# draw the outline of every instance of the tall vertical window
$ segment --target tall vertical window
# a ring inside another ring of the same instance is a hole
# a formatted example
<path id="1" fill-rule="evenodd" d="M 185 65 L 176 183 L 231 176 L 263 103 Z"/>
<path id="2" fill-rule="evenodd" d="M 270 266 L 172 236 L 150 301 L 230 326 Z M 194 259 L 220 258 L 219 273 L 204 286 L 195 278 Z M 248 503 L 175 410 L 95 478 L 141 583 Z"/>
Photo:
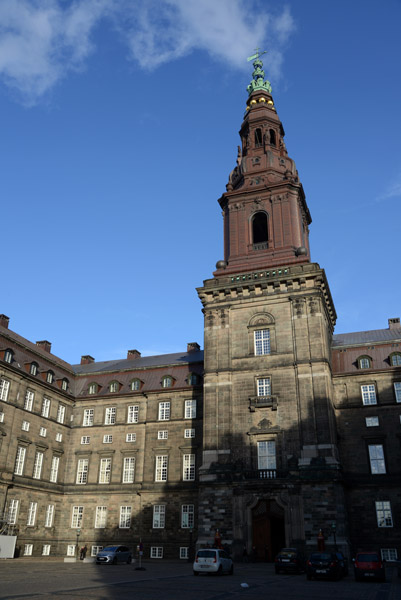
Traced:
<path id="1" fill-rule="evenodd" d="M 186 399 L 185 404 L 184 418 L 189 419 L 197 418 L 196 417 L 196 400 L 187 400 Z"/>
<path id="2" fill-rule="evenodd" d="M 5 401 L 7 401 L 10 383 L 5 379 L 1 378 L 0 381 L 0 400 L 7 402 Z"/>
<path id="3" fill-rule="evenodd" d="M 19 446 L 17 450 L 15 465 L 14 470 L 14 474 L 19 475 L 23 475 L 23 471 L 25 458 L 26 454 L 26 448 L 21 446 Z"/>
<path id="4" fill-rule="evenodd" d="M 369 384 L 367 385 L 362 385 L 361 388 L 362 397 L 362 401 L 364 405 L 373 405 L 377 404 L 376 395 L 375 385 L 373 384 Z"/>
<path id="5" fill-rule="evenodd" d="M 401 366 L 401 353 L 393 353 L 395 354 L 391 355 L 391 366 Z"/>
<path id="6" fill-rule="evenodd" d="M 156 456 L 155 479 L 156 482 L 167 481 L 168 458 L 168 456 L 166 455 L 160 455 Z"/>
<path id="7" fill-rule="evenodd" d="M 6 349 L 4 355 L 4 361 L 10 364 L 12 363 L 14 354 L 12 350 L 8 349 Z"/>
<path id="8" fill-rule="evenodd" d="M 392 516 L 391 506 L 389 501 L 375 501 L 377 520 L 378 527 L 382 527 L 385 528 L 389 527 L 393 527 L 393 523 Z"/>
<path id="9" fill-rule="evenodd" d="M 184 454 L 183 459 L 183 480 L 186 481 L 191 481 L 195 480 L 195 454 Z"/>
<path id="10" fill-rule="evenodd" d="M 37 509 L 37 502 L 30 502 L 29 505 L 28 509 L 27 526 L 33 526 L 35 525 Z"/>
<path id="11" fill-rule="evenodd" d="M 55 508 L 53 504 L 49 504 L 46 508 L 45 519 L 45 527 L 49 528 L 53 526 L 54 514 L 54 508 Z"/>
<path id="12" fill-rule="evenodd" d="M 123 483 L 132 483 L 134 482 L 135 470 L 135 457 L 126 457 L 124 458 L 123 467 Z"/>
<path id="13" fill-rule="evenodd" d="M 95 520 L 95 528 L 105 528 L 106 526 L 107 514 L 107 507 L 105 506 L 98 506 L 96 507 Z"/>
<path id="14" fill-rule="evenodd" d="M 83 421 L 82 425 L 85 426 L 93 426 L 94 420 L 94 409 L 85 409 L 83 415 Z"/>
<path id="15" fill-rule="evenodd" d="M 193 528 L 194 526 L 194 505 L 192 504 L 184 504 L 183 506 L 182 504 L 181 517 L 181 527 L 184 528 Z"/>
<path id="16" fill-rule="evenodd" d="M 116 421 L 116 408 L 114 407 L 107 407 L 105 413 L 105 424 L 108 425 L 114 425 Z"/>
<path id="17" fill-rule="evenodd" d="M 45 397 L 44 397 L 42 402 L 41 415 L 43 417 L 48 418 L 50 413 L 50 399 Z"/>
<path id="18" fill-rule="evenodd" d="M 13 499 L 9 501 L 8 514 L 8 523 L 11 525 L 15 525 L 17 522 L 17 516 L 18 512 L 19 500 Z"/>
<path id="19" fill-rule="evenodd" d="M 164 528 L 165 526 L 165 505 L 154 505 L 153 508 L 153 528 Z"/>
<path id="20" fill-rule="evenodd" d="M 48 556 L 50 555 L 51 545 L 47 544 L 44 544 L 42 547 L 42 556 Z"/>
<path id="21" fill-rule="evenodd" d="M 61 388 L 64 392 L 65 391 L 68 389 L 68 380 L 65 378 L 63 378 L 61 384 Z"/>
<path id="22" fill-rule="evenodd" d="M 24 556 L 31 556 L 33 552 L 33 544 L 25 544 L 24 547 Z"/>
<path id="23" fill-rule="evenodd" d="M 49 383 L 53 383 L 54 379 L 54 374 L 53 372 L 49 370 L 46 375 L 46 382 Z"/>
<path id="24" fill-rule="evenodd" d="M 276 446 L 275 441 L 262 441 L 257 443 L 258 457 L 258 470 L 276 470 Z"/>
<path id="25" fill-rule="evenodd" d="M 47 429 L 44 427 L 40 427 L 39 434 L 40 436 L 45 437 L 47 436 Z"/>
<path id="26" fill-rule="evenodd" d="M 254 330 L 254 347 L 255 355 L 266 355 L 270 354 L 270 329 L 262 329 L 260 330 Z"/>
<path id="27" fill-rule="evenodd" d="M 28 411 L 32 411 L 33 407 L 34 396 L 34 392 L 27 389 L 24 402 L 24 409 Z"/>
<path id="28" fill-rule="evenodd" d="M 164 376 L 162 379 L 162 386 L 163 388 L 167 388 L 172 387 L 173 383 L 173 378 L 170 376 Z"/>
<path id="29" fill-rule="evenodd" d="M 52 458 L 50 474 L 50 482 L 57 483 L 59 464 L 60 460 L 58 456 L 53 456 Z"/>
<path id="30" fill-rule="evenodd" d="M 102 458 L 100 462 L 99 481 L 100 484 L 106 484 L 110 483 L 111 477 L 111 465 L 112 459 L 110 458 Z"/>
<path id="31" fill-rule="evenodd" d="M 77 471 L 76 483 L 79 484 L 86 484 L 88 480 L 89 459 L 85 458 L 86 459 L 80 459 L 78 460 Z"/>
<path id="32" fill-rule="evenodd" d="M 170 402 L 159 402 L 158 420 L 169 420 L 170 418 Z"/>
<path id="33" fill-rule="evenodd" d="M 131 389 L 132 391 L 136 391 L 140 390 L 141 383 L 139 379 L 134 379 L 131 383 Z"/>
<path id="34" fill-rule="evenodd" d="M 61 404 L 59 404 L 58 407 L 56 419 L 58 423 L 64 423 L 65 415 L 65 406 Z"/>
<path id="35" fill-rule="evenodd" d="M 271 394 L 271 382 L 270 378 L 260 378 L 262 379 L 257 379 L 257 394 L 259 397 L 263 397 L 270 396 Z"/>
<path id="36" fill-rule="evenodd" d="M 72 509 L 71 528 L 80 528 L 82 527 L 83 515 L 83 510 L 84 510 L 83 506 L 73 506 Z"/>
<path id="37" fill-rule="evenodd" d="M 396 401 L 397 403 L 401 403 L 401 382 L 395 382 L 394 385 L 394 389 Z"/>
<path id="38" fill-rule="evenodd" d="M 268 221 L 267 214 L 263 212 L 258 212 L 253 216 L 252 223 L 252 234 L 253 250 L 262 250 L 268 248 Z"/>
<path id="39" fill-rule="evenodd" d="M 21 428 L 22 430 L 27 432 L 27 430 L 28 432 L 30 428 L 30 424 L 29 422 L 24 420 L 23 422 L 22 420 Z"/>
<path id="40" fill-rule="evenodd" d="M 371 473 L 374 474 L 386 474 L 386 469 L 384 457 L 384 453 L 383 446 L 375 444 L 377 445 L 368 445 L 370 463 Z"/>
<path id="41" fill-rule="evenodd" d="M 360 369 L 367 369 L 371 368 L 371 361 L 369 357 L 359 357 L 358 360 L 358 365 Z"/>
<path id="42" fill-rule="evenodd" d="M 43 452 L 37 451 L 35 455 L 34 465 L 33 470 L 33 478 L 36 479 L 40 479 L 41 477 L 42 468 L 43 460 Z"/>
<path id="43" fill-rule="evenodd" d="M 139 407 L 138 405 L 134 405 L 132 406 L 128 406 L 127 421 L 127 423 L 138 423 L 139 417 Z"/>
<path id="44" fill-rule="evenodd" d="M 130 506 L 121 506 L 120 509 L 119 528 L 122 528 L 127 529 L 131 527 L 131 517 L 132 507 Z"/>

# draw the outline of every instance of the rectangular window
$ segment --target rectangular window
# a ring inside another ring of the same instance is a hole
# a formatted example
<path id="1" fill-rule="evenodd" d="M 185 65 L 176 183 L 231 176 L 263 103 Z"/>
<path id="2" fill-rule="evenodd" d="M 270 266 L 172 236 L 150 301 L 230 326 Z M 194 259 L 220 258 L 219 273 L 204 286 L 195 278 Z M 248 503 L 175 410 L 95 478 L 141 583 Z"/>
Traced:
<path id="1" fill-rule="evenodd" d="M 361 387 L 362 399 L 364 405 L 373 405 L 377 404 L 375 386 L 374 384 L 369 384 L 367 385 L 362 385 Z"/>
<path id="2" fill-rule="evenodd" d="M 100 462 L 99 479 L 99 483 L 102 484 L 109 484 L 111 479 L 111 465 L 112 459 L 110 458 L 102 458 Z"/>
<path id="3" fill-rule="evenodd" d="M 156 482 L 165 481 L 167 481 L 168 459 L 168 455 L 158 455 L 160 456 L 156 456 L 155 479 Z"/>
<path id="4" fill-rule="evenodd" d="M 270 396 L 271 394 L 271 382 L 270 378 L 260 378 L 262 379 L 257 379 L 257 396 L 259 397 L 263 397 Z"/>
<path id="5" fill-rule="evenodd" d="M 163 558 L 163 547 L 151 547 L 150 557 L 153 558 L 159 559 Z"/>
<path id="6" fill-rule="evenodd" d="M 64 423 L 65 415 L 65 406 L 61 404 L 59 404 L 58 407 L 56 419 L 58 423 Z"/>
<path id="7" fill-rule="evenodd" d="M 195 454 L 184 454 L 183 459 L 183 480 L 186 481 L 194 481 L 195 479 Z"/>
<path id="8" fill-rule="evenodd" d="M 27 556 L 31 556 L 33 551 L 33 544 L 25 544 L 24 547 L 24 555 Z"/>
<path id="9" fill-rule="evenodd" d="M 2 378 L 0 380 L 0 400 L 5 401 L 6 403 L 8 396 L 9 388 L 10 384 L 9 381 L 6 380 Z"/>
<path id="10" fill-rule="evenodd" d="M 114 407 L 107 407 L 105 413 L 105 424 L 108 425 L 114 425 L 116 421 L 116 408 Z"/>
<path id="11" fill-rule="evenodd" d="M 96 507 L 95 520 L 95 528 L 105 528 L 106 526 L 107 512 L 107 507 L 105 506 L 98 506 Z"/>
<path id="12" fill-rule="evenodd" d="M 3 423 L 4 421 L 4 414 L 0 409 L 0 423 Z"/>
<path id="13" fill-rule="evenodd" d="M 17 522 L 17 517 L 19 502 L 19 500 L 13 499 L 11 499 L 9 504 L 8 513 L 8 523 L 11 525 L 15 525 Z"/>
<path id="14" fill-rule="evenodd" d="M 168 430 L 161 430 L 159 431 L 158 432 L 158 439 L 168 439 Z"/>
<path id="15" fill-rule="evenodd" d="M 113 436 L 111 434 L 107 434 L 103 436 L 103 443 L 112 443 L 113 439 Z"/>
<path id="16" fill-rule="evenodd" d="M 275 441 L 262 441 L 257 443 L 258 455 L 258 470 L 276 470 L 276 446 Z"/>
<path id="17" fill-rule="evenodd" d="M 45 397 L 44 397 L 42 402 L 41 415 L 42 417 L 47 418 L 49 417 L 50 411 L 50 404 L 51 406 L 50 399 Z"/>
<path id="18" fill-rule="evenodd" d="M 53 456 L 52 458 L 50 474 L 50 481 L 56 484 L 58 477 L 59 464 L 60 460 L 59 456 Z"/>
<path id="19" fill-rule="evenodd" d="M 397 549 L 395 548 L 382 548 L 381 551 L 382 560 L 385 560 L 391 562 L 397 561 Z"/>
<path id="20" fill-rule="evenodd" d="M 30 427 L 30 423 L 27 421 L 22 421 L 21 429 L 24 431 L 28 432 Z"/>
<path id="21" fill-rule="evenodd" d="M 81 439 L 81 445 L 86 445 L 90 443 L 90 436 L 82 436 Z"/>
<path id="22" fill-rule="evenodd" d="M 76 483 L 79 484 L 86 484 L 88 480 L 89 459 L 79 459 L 78 461 L 77 472 Z"/>
<path id="23" fill-rule="evenodd" d="M 132 507 L 130 506 L 121 506 L 120 509 L 119 528 L 123 528 L 127 529 L 131 527 L 131 517 Z"/>
<path id="24" fill-rule="evenodd" d="M 34 465 L 33 470 L 33 478 L 35 479 L 39 479 L 41 478 L 41 474 L 43 461 L 43 456 L 44 456 L 43 452 L 41 452 L 37 451 L 35 455 Z"/>
<path id="25" fill-rule="evenodd" d="M 182 505 L 181 518 L 181 527 L 184 528 L 193 528 L 194 526 L 194 505 L 190 504 L 185 504 L 187 505 Z"/>
<path id="26" fill-rule="evenodd" d="M 54 518 L 54 508 L 55 508 L 53 504 L 49 504 L 46 508 L 45 519 L 45 527 L 52 527 Z"/>
<path id="27" fill-rule="evenodd" d="M 71 528 L 80 528 L 82 527 L 83 515 L 83 506 L 73 506 L 72 509 Z"/>
<path id="28" fill-rule="evenodd" d="M 58 432 L 59 433 L 56 433 L 55 439 L 57 442 L 61 442 L 62 440 L 62 434 Z"/>
<path id="29" fill-rule="evenodd" d="M 196 418 L 196 400 L 187 400 L 185 401 L 185 405 L 184 418 L 187 419 L 192 419 Z"/>
<path id="30" fill-rule="evenodd" d="M 368 448 L 369 452 L 370 466 L 372 474 L 385 474 L 386 472 L 383 447 L 382 445 L 369 445 Z"/>
<path id="31" fill-rule="evenodd" d="M 71 544 L 67 545 L 67 556 L 75 556 L 76 548 L 75 544 Z"/>
<path id="32" fill-rule="evenodd" d="M 30 502 L 29 505 L 28 509 L 27 526 L 33 526 L 35 525 L 37 509 L 37 502 Z"/>
<path id="33" fill-rule="evenodd" d="M 126 442 L 136 442 L 136 433 L 127 433 L 126 436 Z"/>
<path id="34" fill-rule="evenodd" d="M 255 355 L 265 355 L 270 354 L 270 330 L 266 329 L 261 330 L 254 330 L 254 349 Z"/>
<path id="35" fill-rule="evenodd" d="M 154 505 L 153 508 L 153 528 L 164 528 L 165 526 L 165 505 Z"/>
<path id="36" fill-rule="evenodd" d="M 94 546 L 91 546 L 91 557 L 96 557 L 96 556 L 103 548 L 103 546 L 96 545 L 92 545 Z"/>
<path id="37" fill-rule="evenodd" d="M 180 547 L 179 552 L 179 558 L 182 559 L 188 559 L 189 557 L 189 548 L 187 547 Z"/>
<path id="38" fill-rule="evenodd" d="M 379 418 L 376 416 L 372 416 L 374 417 L 366 417 L 365 420 L 366 426 L 369 427 L 379 426 Z"/>
<path id="39" fill-rule="evenodd" d="M 42 437 L 46 437 L 47 435 L 47 429 L 43 427 L 40 427 L 39 434 Z"/>
<path id="40" fill-rule="evenodd" d="M 94 420 L 94 409 L 85 409 L 83 415 L 83 421 L 82 425 L 85 426 L 93 426 Z"/>
<path id="41" fill-rule="evenodd" d="M 138 405 L 134 405 L 132 406 L 128 406 L 127 421 L 127 423 L 138 423 L 139 417 L 139 407 Z"/>
<path id="42" fill-rule="evenodd" d="M 19 475 L 23 475 L 23 471 L 26 452 L 26 448 L 19 446 L 17 450 L 15 465 L 14 470 L 14 474 Z"/>
<path id="43" fill-rule="evenodd" d="M 394 389 L 396 401 L 397 403 L 401 403 L 401 382 L 395 382 L 394 385 Z"/>
<path id="44" fill-rule="evenodd" d="M 184 433 L 184 437 L 187 438 L 194 438 L 195 436 L 195 429 L 185 429 Z"/>
<path id="45" fill-rule="evenodd" d="M 391 506 L 389 501 L 375 501 L 377 520 L 378 527 L 383 528 L 393 527 L 393 523 L 392 516 Z"/>
<path id="46" fill-rule="evenodd" d="M 169 420 L 170 418 L 170 402 L 160 402 L 159 405 L 158 420 Z"/>
<path id="47" fill-rule="evenodd" d="M 34 392 L 27 389 L 24 402 L 24 409 L 28 411 L 32 411 L 33 407 L 34 396 Z"/>
<path id="48" fill-rule="evenodd" d="M 132 483 L 134 482 L 135 470 L 135 457 L 125 457 L 123 463 L 123 483 Z"/>
<path id="49" fill-rule="evenodd" d="M 50 555 L 51 545 L 47 544 L 46 544 L 42 546 L 42 556 L 48 556 Z"/>

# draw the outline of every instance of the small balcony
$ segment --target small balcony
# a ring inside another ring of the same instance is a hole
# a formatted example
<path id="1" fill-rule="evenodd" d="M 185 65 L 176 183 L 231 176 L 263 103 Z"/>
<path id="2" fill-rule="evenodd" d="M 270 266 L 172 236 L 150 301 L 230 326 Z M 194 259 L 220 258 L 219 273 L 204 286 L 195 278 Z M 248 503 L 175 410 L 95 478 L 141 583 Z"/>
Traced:
<path id="1" fill-rule="evenodd" d="M 284 477 L 285 473 L 276 469 L 257 469 L 259 470 L 244 471 L 244 478 L 247 480 L 272 480 Z"/>
<path id="2" fill-rule="evenodd" d="M 253 244 L 253 250 L 257 251 L 262 250 L 268 249 L 268 242 L 266 241 L 267 242 L 262 242 Z"/>

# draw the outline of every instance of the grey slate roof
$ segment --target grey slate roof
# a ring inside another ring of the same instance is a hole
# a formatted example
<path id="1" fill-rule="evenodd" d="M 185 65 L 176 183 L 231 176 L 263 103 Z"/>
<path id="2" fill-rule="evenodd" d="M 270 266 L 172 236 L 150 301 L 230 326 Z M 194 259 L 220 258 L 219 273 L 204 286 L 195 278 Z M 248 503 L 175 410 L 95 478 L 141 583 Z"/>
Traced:
<path id="1" fill-rule="evenodd" d="M 90 363 L 83 365 L 79 364 L 71 366 L 75 374 L 85 374 L 124 370 L 139 369 L 172 365 L 187 364 L 203 362 L 204 356 L 204 351 L 195 351 L 190 353 L 185 352 L 144 357 L 133 359 L 120 359 L 108 361 Z"/>
<path id="2" fill-rule="evenodd" d="M 346 333 L 344 334 L 333 334 L 332 347 L 345 346 L 360 345 L 372 343 L 383 343 L 395 341 L 401 341 L 401 326 L 400 328 L 382 329 L 367 331 Z"/>

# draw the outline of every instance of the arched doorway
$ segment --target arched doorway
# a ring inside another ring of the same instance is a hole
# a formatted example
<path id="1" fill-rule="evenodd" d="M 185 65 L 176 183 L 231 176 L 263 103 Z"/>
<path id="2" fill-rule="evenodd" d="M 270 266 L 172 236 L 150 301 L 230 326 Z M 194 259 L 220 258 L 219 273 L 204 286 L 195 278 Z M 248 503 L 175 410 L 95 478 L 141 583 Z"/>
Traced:
<path id="1" fill-rule="evenodd" d="M 285 536 L 284 513 L 283 509 L 273 500 L 259 500 L 252 510 L 252 552 L 254 559 L 262 561 L 269 561 L 274 560 L 274 558 L 281 548 L 285 546 Z"/>

